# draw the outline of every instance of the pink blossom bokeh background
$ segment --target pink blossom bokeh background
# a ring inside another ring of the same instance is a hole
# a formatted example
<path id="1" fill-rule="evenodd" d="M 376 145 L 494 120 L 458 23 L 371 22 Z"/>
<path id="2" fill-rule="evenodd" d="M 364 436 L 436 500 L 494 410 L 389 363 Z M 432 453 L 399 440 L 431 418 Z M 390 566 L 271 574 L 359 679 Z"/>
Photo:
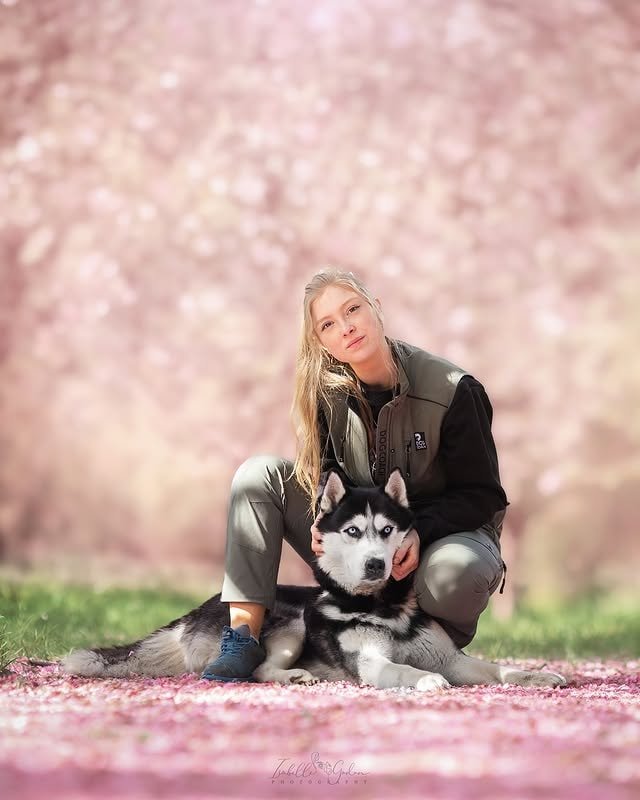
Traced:
<path id="1" fill-rule="evenodd" d="M 0 444 L 0 559 L 6 568 L 41 569 L 70 578 L 142 581 L 148 575 L 185 586 L 194 577 L 209 588 L 222 574 L 228 482 L 242 459 L 259 452 L 294 453 L 288 418 L 303 283 L 328 263 L 355 269 L 384 301 L 388 333 L 447 356 L 483 380 L 493 401 L 503 480 L 512 504 L 504 540 L 511 570 L 508 591 L 559 597 L 594 589 L 627 592 L 638 582 L 637 498 L 640 487 L 640 372 L 637 359 L 640 288 L 638 94 L 640 5 L 622 0 L 553 0 L 543 3 L 426 0 L 276 1 L 1 0 L 0 5 L 0 206 Z M 281 580 L 306 582 L 309 570 L 285 547 Z"/>

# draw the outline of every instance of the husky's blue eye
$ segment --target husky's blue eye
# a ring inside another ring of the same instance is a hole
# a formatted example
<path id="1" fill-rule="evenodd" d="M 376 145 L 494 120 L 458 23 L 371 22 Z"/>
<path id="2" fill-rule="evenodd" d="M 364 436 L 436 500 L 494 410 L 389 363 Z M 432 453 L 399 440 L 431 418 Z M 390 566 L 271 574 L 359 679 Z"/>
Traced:
<path id="1" fill-rule="evenodd" d="M 344 531 L 351 536 L 358 536 L 360 533 L 359 529 L 355 526 L 350 526 Z"/>
<path id="2" fill-rule="evenodd" d="M 383 533 L 389 535 L 392 531 L 393 530 L 392 526 L 385 526 L 382 532 Z"/>

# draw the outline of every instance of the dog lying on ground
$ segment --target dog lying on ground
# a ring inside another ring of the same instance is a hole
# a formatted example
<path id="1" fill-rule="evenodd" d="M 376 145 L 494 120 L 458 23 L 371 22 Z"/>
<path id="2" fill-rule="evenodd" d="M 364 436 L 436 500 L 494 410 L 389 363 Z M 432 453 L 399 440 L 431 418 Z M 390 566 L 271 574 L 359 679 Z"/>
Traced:
<path id="1" fill-rule="evenodd" d="M 323 535 L 323 553 L 312 567 L 319 586 L 302 587 L 278 585 L 274 608 L 266 615 L 261 634 L 267 657 L 252 675 L 256 681 L 289 684 L 312 684 L 322 680 L 368 684 L 378 688 L 411 687 L 423 691 L 462 685 L 487 684 L 512 684 L 537 687 L 557 687 L 567 683 L 562 676 L 551 672 L 521 670 L 468 656 L 457 647 L 441 626 L 418 607 L 411 574 L 398 581 L 390 578 L 393 555 L 414 523 L 402 474 L 398 468 L 392 472 L 384 488 L 346 488 L 337 471 L 329 474 L 320 498 L 321 516 L 316 526 Z M 132 644 L 73 652 L 62 661 L 66 673 L 90 677 L 169 676 L 200 672 L 219 652 L 223 626 L 229 622 L 228 607 L 217 594 L 196 609 Z"/>

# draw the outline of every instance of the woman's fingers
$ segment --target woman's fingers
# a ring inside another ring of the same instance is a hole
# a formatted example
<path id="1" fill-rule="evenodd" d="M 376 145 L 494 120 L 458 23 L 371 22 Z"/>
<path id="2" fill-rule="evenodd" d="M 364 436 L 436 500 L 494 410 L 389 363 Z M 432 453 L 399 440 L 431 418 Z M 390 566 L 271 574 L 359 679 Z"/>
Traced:
<path id="1" fill-rule="evenodd" d="M 311 547 L 313 552 L 317 555 L 322 555 L 324 552 L 322 545 L 323 538 L 321 534 L 316 527 L 314 522 L 310 529 L 312 537 Z"/>
<path id="2" fill-rule="evenodd" d="M 401 580 L 416 569 L 419 564 L 419 537 L 415 531 L 412 531 L 405 540 L 394 556 L 391 574 L 396 580 Z"/>

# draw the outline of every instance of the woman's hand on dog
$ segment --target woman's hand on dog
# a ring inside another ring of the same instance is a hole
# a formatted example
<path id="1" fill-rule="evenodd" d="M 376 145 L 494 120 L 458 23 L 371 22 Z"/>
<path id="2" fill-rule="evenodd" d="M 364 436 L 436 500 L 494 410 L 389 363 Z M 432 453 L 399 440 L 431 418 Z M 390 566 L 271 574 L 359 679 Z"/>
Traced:
<path id="1" fill-rule="evenodd" d="M 322 514 L 318 514 L 312 525 L 310 529 L 312 538 L 311 548 L 314 553 L 317 556 L 323 555 L 324 551 L 322 545 L 323 537 L 321 533 L 317 529 L 316 525 L 320 518 L 321 518 Z"/>
<path id="2" fill-rule="evenodd" d="M 419 564 L 420 546 L 420 541 L 416 530 L 412 529 L 405 537 L 401 545 L 396 551 L 393 558 L 393 565 L 391 575 L 395 580 L 401 580 L 415 570 Z"/>

